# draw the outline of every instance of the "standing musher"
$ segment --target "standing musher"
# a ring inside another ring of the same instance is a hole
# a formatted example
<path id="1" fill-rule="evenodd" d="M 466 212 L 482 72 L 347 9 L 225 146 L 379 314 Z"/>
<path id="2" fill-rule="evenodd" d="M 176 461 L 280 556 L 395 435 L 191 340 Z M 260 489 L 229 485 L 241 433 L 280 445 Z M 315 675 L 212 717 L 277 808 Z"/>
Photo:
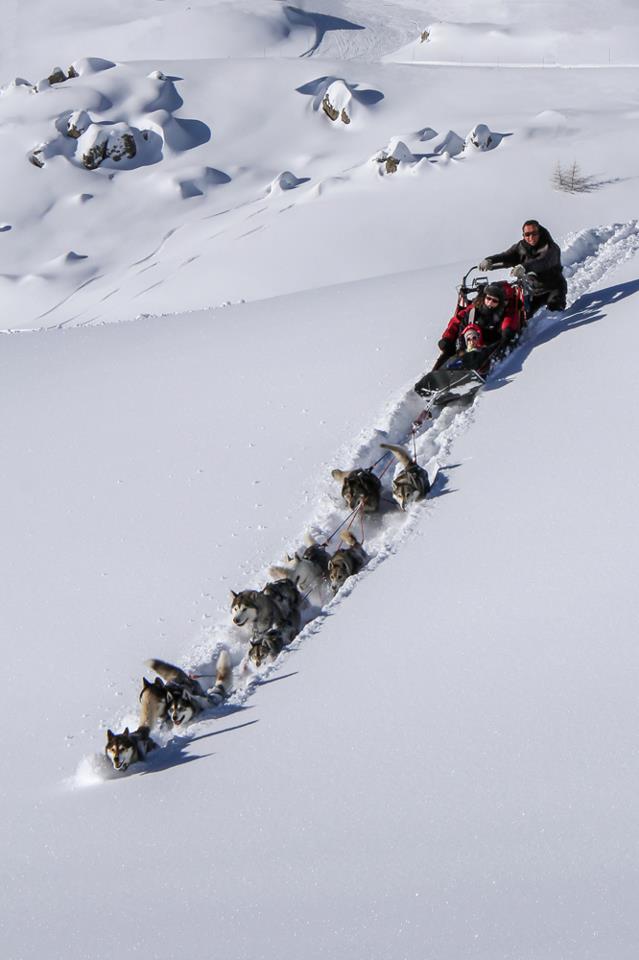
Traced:
<path id="1" fill-rule="evenodd" d="M 530 299 L 527 303 L 527 316 L 531 317 L 540 307 L 545 306 L 552 312 L 566 309 L 567 284 L 562 269 L 560 248 L 552 238 L 548 230 L 536 220 L 532 219 L 524 222 L 522 229 L 522 238 L 506 250 L 500 253 L 490 255 L 479 263 L 479 270 L 486 271 L 513 266 L 512 274 L 519 279 L 526 277 L 530 290 Z"/>

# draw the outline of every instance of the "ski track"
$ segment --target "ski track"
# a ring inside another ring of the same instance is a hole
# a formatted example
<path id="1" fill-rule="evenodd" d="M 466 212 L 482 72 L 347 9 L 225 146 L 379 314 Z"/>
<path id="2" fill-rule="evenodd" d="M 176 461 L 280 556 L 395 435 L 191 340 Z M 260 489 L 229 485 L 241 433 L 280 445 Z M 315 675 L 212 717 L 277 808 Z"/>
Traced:
<path id="1" fill-rule="evenodd" d="M 436 506 L 437 499 L 446 488 L 445 464 L 456 438 L 467 430 L 474 419 L 478 398 L 464 409 L 445 408 L 434 420 L 427 422 L 412 444 L 411 424 L 424 405 L 424 401 L 415 394 L 410 383 L 388 401 L 375 424 L 363 429 L 351 443 L 339 450 L 331 465 L 325 463 L 327 479 L 317 489 L 317 508 L 307 527 L 318 539 L 336 541 L 335 531 L 344 524 L 347 513 L 338 491 L 338 485 L 330 476 L 330 466 L 339 465 L 346 469 L 370 465 L 380 458 L 379 443 L 387 441 L 406 445 L 428 471 L 433 486 L 429 497 L 402 513 L 390 499 L 390 477 L 395 469 L 394 461 L 384 473 L 383 498 L 380 513 L 365 517 L 365 545 L 370 560 L 362 571 L 349 579 L 337 594 L 329 599 L 314 592 L 304 613 L 302 630 L 275 660 L 259 671 L 237 672 L 247 650 L 248 633 L 230 623 L 230 617 L 213 625 L 191 653 L 185 669 L 207 676 L 213 669 L 212 665 L 223 646 L 230 650 L 238 685 L 228 701 L 179 733 L 155 731 L 153 735 L 163 749 L 155 751 L 143 765 L 136 764 L 125 773 L 116 773 L 103 755 L 90 755 L 83 758 L 70 782 L 75 787 L 93 785 L 102 781 L 170 767 L 182 761 L 188 743 L 202 732 L 202 724 L 226 718 L 239 711 L 260 686 L 282 668 L 291 654 L 321 630 L 326 618 L 334 614 L 356 587 L 361 578 L 371 575 L 381 563 L 398 550 L 403 542 Z M 619 264 L 639 252 L 639 221 L 586 229 L 568 237 L 562 251 L 562 258 L 569 288 L 569 301 L 573 303 L 588 292 Z M 561 317 L 543 310 L 537 314 L 508 360 L 530 350 L 549 328 L 561 323 Z M 138 726 L 137 715 L 129 709 L 114 727 L 119 729 Z M 351 528 L 359 540 L 363 530 L 356 516 Z M 266 569 L 259 581 L 265 583 L 269 580 Z M 241 587 L 259 588 L 253 583 Z M 282 558 L 273 558 L 272 563 L 279 563 Z"/>

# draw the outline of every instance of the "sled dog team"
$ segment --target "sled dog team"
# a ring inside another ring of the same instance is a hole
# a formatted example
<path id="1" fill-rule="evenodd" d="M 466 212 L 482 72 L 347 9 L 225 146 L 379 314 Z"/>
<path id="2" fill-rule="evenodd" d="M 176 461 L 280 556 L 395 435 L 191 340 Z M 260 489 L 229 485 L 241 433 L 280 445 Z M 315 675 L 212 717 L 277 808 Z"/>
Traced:
<path id="1" fill-rule="evenodd" d="M 528 292 L 525 308 L 520 310 L 512 287 L 507 282 L 483 284 L 474 300 L 461 299 L 439 342 L 440 356 L 433 370 L 458 365 L 480 371 L 487 361 L 516 340 L 521 324 L 543 305 L 554 312 L 566 307 L 566 282 L 562 272 L 560 249 L 547 230 L 535 219 L 524 222 L 520 239 L 508 249 L 481 260 L 478 267 L 482 271 L 512 267 L 512 274 Z M 309 593 L 326 585 L 336 593 L 349 578 L 360 571 L 369 558 L 354 534 L 348 529 L 340 534 L 343 545 L 332 554 L 308 535 L 304 550 L 287 558 L 284 565 L 269 568 L 274 579 L 261 590 L 232 591 L 231 614 L 233 624 L 251 631 L 245 662 L 260 667 L 265 660 L 274 658 L 300 632 L 303 606 Z M 222 704 L 232 691 L 232 670 L 229 652 L 223 649 L 217 658 L 214 686 L 207 690 L 179 667 L 154 658 L 146 663 L 159 676 L 152 682 L 144 678 L 140 697 L 140 715 L 138 729 L 115 734 L 108 729 L 105 752 L 115 769 L 122 772 L 135 762 L 142 761 L 157 744 L 150 735 L 156 726 L 183 728 L 205 710 Z M 341 494 L 350 511 L 361 516 L 379 511 L 382 489 L 381 481 L 372 469 L 332 470 L 332 477 L 341 484 Z M 402 510 L 427 496 L 431 488 L 427 473 L 401 445 L 381 444 L 397 460 L 397 470 L 392 482 L 392 497 Z M 416 392 L 422 393 L 432 372 L 416 383 Z"/>
<path id="2" fill-rule="evenodd" d="M 302 610 L 308 595 L 316 589 L 320 596 L 325 588 L 336 593 L 350 577 L 359 572 L 369 560 L 365 550 L 351 530 L 341 531 L 341 546 L 332 553 L 308 534 L 304 549 L 286 558 L 283 564 L 270 567 L 269 572 L 273 579 L 260 590 L 231 591 L 231 617 L 234 624 L 249 631 L 249 642 L 243 668 L 250 662 L 259 668 L 265 661 L 275 659 L 301 630 Z M 116 771 L 125 771 L 131 764 L 145 760 L 148 753 L 158 745 L 151 735 L 155 727 L 182 729 L 205 710 L 219 706 L 231 694 L 233 683 L 231 660 L 228 650 L 223 649 L 216 660 L 214 686 L 205 690 L 197 680 L 177 666 L 158 659 L 150 659 L 147 664 L 157 675 L 153 682 L 143 676 L 138 727 L 132 731 L 127 727 L 121 734 L 107 730 L 106 755 Z M 382 482 L 370 469 L 336 470 L 331 473 L 341 484 L 342 497 L 351 512 L 370 513 L 380 510 Z M 425 497 L 430 489 L 428 475 L 402 446 L 382 444 L 397 460 L 398 470 L 392 481 L 392 496 L 403 511 L 412 503 Z"/>

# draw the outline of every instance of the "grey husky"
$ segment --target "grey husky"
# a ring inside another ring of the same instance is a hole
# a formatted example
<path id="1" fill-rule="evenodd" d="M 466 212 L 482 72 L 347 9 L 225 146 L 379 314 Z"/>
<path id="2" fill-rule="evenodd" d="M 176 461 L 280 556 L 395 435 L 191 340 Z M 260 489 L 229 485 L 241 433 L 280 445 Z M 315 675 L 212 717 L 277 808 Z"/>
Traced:
<path id="1" fill-rule="evenodd" d="M 378 512 L 381 495 L 381 480 L 372 472 L 372 468 L 364 469 L 358 468 L 350 471 L 336 469 L 332 470 L 332 478 L 342 483 L 341 494 L 349 509 L 353 510 L 360 506 L 365 513 Z"/>
<path id="2" fill-rule="evenodd" d="M 413 459 L 405 448 L 391 444 L 381 443 L 381 447 L 392 452 L 403 469 L 396 474 L 392 482 L 392 496 L 403 511 L 410 504 L 426 497 L 431 488 L 427 472 Z"/>
<path id="3" fill-rule="evenodd" d="M 137 730 L 130 732 L 127 726 L 122 733 L 114 734 L 111 730 L 107 730 L 107 743 L 105 749 L 105 754 L 112 764 L 115 770 L 124 772 L 131 764 L 145 760 L 148 753 L 158 745 L 150 736 L 150 729 L 146 726 L 140 726 Z"/>
<path id="4" fill-rule="evenodd" d="M 249 657 L 259 666 L 267 656 L 276 657 L 284 646 L 288 644 L 300 630 L 301 620 L 300 607 L 302 597 L 290 579 L 283 578 L 268 584 L 262 591 L 246 590 L 236 593 L 231 590 L 232 598 L 231 611 L 233 622 L 239 626 L 248 626 L 251 631 Z"/>
<path id="5" fill-rule="evenodd" d="M 152 659 L 146 662 L 165 682 L 157 678 L 153 684 L 144 678 L 140 699 L 142 706 L 141 715 L 151 727 L 153 722 L 169 722 L 175 726 L 186 725 L 203 711 L 209 708 L 219 706 L 230 694 L 232 687 L 232 668 L 230 656 L 227 650 L 221 650 L 217 660 L 214 686 L 207 690 L 203 689 L 199 682 L 177 666 L 158 659 Z"/>
<path id="6" fill-rule="evenodd" d="M 288 557 L 283 566 L 270 566 L 269 571 L 271 576 L 289 579 L 304 593 L 322 585 L 328 579 L 328 566 L 330 555 L 326 549 L 318 543 L 309 533 L 305 537 L 305 548 L 302 552 L 296 551 L 292 557 Z"/>
<path id="7" fill-rule="evenodd" d="M 329 561 L 329 581 L 334 592 L 338 591 L 349 577 L 359 572 L 368 560 L 368 556 L 359 542 L 351 531 L 344 531 L 339 535 L 346 546 L 337 550 L 331 557 Z"/>

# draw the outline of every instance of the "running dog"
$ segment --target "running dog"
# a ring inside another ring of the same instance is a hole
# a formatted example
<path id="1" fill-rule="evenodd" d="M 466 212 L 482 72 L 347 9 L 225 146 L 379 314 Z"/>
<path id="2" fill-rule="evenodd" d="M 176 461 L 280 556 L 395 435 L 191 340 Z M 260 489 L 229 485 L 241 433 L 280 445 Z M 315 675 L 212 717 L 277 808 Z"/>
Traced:
<path id="1" fill-rule="evenodd" d="M 149 719 L 156 705 L 160 703 L 162 692 L 164 697 L 164 717 L 175 727 L 186 725 L 206 709 L 219 706 L 230 694 L 232 687 L 232 667 L 229 652 L 224 649 L 219 654 L 216 665 L 215 685 L 206 692 L 197 680 L 191 677 L 180 668 L 157 658 L 146 662 L 166 683 L 158 679 L 152 684 L 144 678 L 144 686 L 140 697 L 144 710 L 146 702 L 153 705 L 149 710 Z M 155 714 L 156 723 L 162 716 L 161 707 Z"/>
<path id="2" fill-rule="evenodd" d="M 283 617 L 288 619 L 295 615 L 300 609 L 302 598 L 295 584 L 287 578 L 280 578 L 266 584 L 262 591 L 263 595 L 273 600 Z"/>
<path id="3" fill-rule="evenodd" d="M 381 495 L 381 480 L 372 472 L 372 468 L 364 469 L 359 468 L 349 471 L 337 469 L 332 470 L 332 475 L 335 480 L 342 483 L 341 495 L 350 510 L 354 510 L 360 506 L 365 513 L 378 512 Z"/>
<path id="4" fill-rule="evenodd" d="M 277 578 L 288 578 L 304 593 L 313 589 L 314 586 L 320 586 L 328 580 L 328 566 L 330 555 L 324 547 L 318 544 L 311 535 L 307 534 L 305 538 L 306 547 L 303 552 L 294 551 L 293 557 L 287 557 L 285 566 L 273 566 L 269 568 L 270 575 Z"/>
<path id="5" fill-rule="evenodd" d="M 392 496 L 402 510 L 406 510 L 407 506 L 426 497 L 431 488 L 427 472 L 413 459 L 405 448 L 391 444 L 381 443 L 381 447 L 392 452 L 398 462 L 404 469 L 396 473 L 392 483 Z"/>
<path id="6" fill-rule="evenodd" d="M 349 577 L 359 572 L 368 560 L 368 556 L 359 542 L 351 531 L 343 531 L 340 536 L 346 546 L 337 550 L 330 558 L 328 575 L 330 584 L 334 592 L 338 591 L 344 584 Z"/>
<path id="7" fill-rule="evenodd" d="M 166 693 L 166 687 L 162 679 L 158 676 L 153 683 L 143 676 L 143 686 L 139 695 L 140 707 L 140 726 L 145 726 L 152 730 L 157 725 L 162 726 L 170 724 L 168 713 Z"/>
<path id="8" fill-rule="evenodd" d="M 267 656 L 275 658 L 300 630 L 301 620 L 300 610 L 301 596 L 295 586 L 290 580 L 283 578 L 267 585 L 262 591 L 246 590 L 236 593 L 231 590 L 232 598 L 231 611 L 233 622 L 239 626 L 248 626 L 251 631 L 250 647 L 248 656 L 259 666 Z"/>
<path id="9" fill-rule="evenodd" d="M 144 761 L 150 751 L 159 746 L 150 736 L 150 728 L 141 725 L 137 730 L 130 732 L 127 726 L 122 733 L 114 734 L 111 730 L 107 730 L 107 743 L 104 751 L 116 771 L 121 772 L 126 771 L 131 764 Z"/>

